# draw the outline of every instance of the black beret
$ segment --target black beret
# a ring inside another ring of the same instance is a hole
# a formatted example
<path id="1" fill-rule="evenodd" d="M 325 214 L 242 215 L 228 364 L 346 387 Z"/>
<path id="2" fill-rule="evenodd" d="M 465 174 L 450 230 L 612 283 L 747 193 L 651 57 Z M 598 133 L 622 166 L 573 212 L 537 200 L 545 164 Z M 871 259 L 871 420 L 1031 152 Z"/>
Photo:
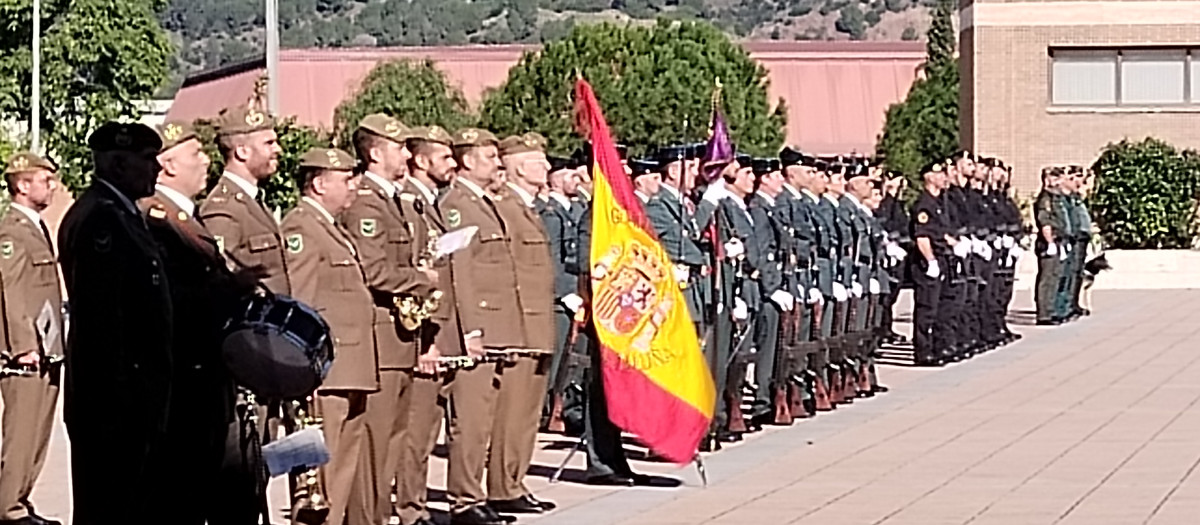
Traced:
<path id="1" fill-rule="evenodd" d="M 755 175 L 759 177 L 781 170 L 781 164 L 779 159 L 771 158 L 757 158 L 752 160 L 752 169 Z"/>
<path id="2" fill-rule="evenodd" d="M 672 145 L 658 148 L 655 152 L 652 158 L 657 162 L 663 165 L 678 161 L 686 160 L 688 156 L 689 147 L 681 145 Z"/>
<path id="3" fill-rule="evenodd" d="M 577 166 L 572 165 L 572 159 L 554 156 L 548 156 L 547 159 L 550 165 L 550 173 L 566 169 L 572 169 Z"/>
<path id="4" fill-rule="evenodd" d="M 741 168 L 752 167 L 752 156 L 745 154 L 736 154 L 734 160 L 738 163 Z"/>
<path id="5" fill-rule="evenodd" d="M 88 140 L 88 147 L 95 152 L 116 151 L 136 151 L 145 149 L 160 150 L 162 146 L 162 141 L 159 135 L 154 129 L 139 123 L 130 123 L 108 122 L 92 133 Z"/>
<path id="6" fill-rule="evenodd" d="M 945 163 L 941 161 L 935 161 L 929 163 L 922 167 L 920 173 L 923 175 L 933 172 L 941 172 L 945 171 L 946 167 Z"/>
<path id="7" fill-rule="evenodd" d="M 847 165 L 848 169 L 846 175 L 847 180 L 857 177 L 869 175 L 869 170 L 865 164 L 857 163 Z"/>
<path id="8" fill-rule="evenodd" d="M 779 159 L 784 167 L 804 164 L 806 157 L 803 153 L 786 146 L 779 154 Z"/>

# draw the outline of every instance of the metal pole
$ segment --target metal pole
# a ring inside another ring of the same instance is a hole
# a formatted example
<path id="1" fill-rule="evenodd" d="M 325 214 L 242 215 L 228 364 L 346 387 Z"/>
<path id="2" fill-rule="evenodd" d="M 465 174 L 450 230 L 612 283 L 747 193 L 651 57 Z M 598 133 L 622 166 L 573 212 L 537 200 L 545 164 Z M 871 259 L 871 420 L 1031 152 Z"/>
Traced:
<path id="1" fill-rule="evenodd" d="M 31 115 L 30 120 L 31 150 L 36 153 L 40 153 L 41 86 L 40 78 L 41 60 L 41 48 L 40 44 L 41 30 L 41 0 L 33 0 L 33 13 L 32 18 L 33 26 L 32 49 L 32 74 Z"/>
<path id="2" fill-rule="evenodd" d="M 266 67 L 268 79 L 268 85 L 267 96 L 269 113 L 273 115 L 279 115 L 279 80 L 278 76 L 279 44 L 278 0 L 266 0 Z"/>

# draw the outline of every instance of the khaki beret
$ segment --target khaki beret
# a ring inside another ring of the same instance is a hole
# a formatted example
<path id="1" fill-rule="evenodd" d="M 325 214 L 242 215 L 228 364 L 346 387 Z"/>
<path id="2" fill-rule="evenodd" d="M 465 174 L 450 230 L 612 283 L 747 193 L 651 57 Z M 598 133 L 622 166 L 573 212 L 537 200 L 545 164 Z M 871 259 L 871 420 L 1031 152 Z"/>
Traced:
<path id="1" fill-rule="evenodd" d="M 157 132 L 148 126 L 137 123 L 122 123 L 109 121 L 92 133 L 88 140 L 89 149 L 97 152 L 116 151 L 136 151 L 144 149 L 160 150 L 162 146 L 162 141 Z"/>
<path id="2" fill-rule="evenodd" d="M 32 152 L 19 152 L 10 156 L 7 160 L 5 174 L 15 174 L 45 169 L 52 172 L 57 171 L 57 167 L 50 161 Z"/>
<path id="3" fill-rule="evenodd" d="M 375 135 L 400 143 L 404 142 L 411 137 L 412 131 L 398 120 L 385 114 L 377 113 L 363 118 L 358 125 L 358 130 L 363 130 Z"/>
<path id="4" fill-rule="evenodd" d="M 408 140 L 413 141 L 425 141 L 439 143 L 449 146 L 453 145 L 453 137 L 443 128 L 436 125 L 425 127 L 419 127 L 411 129 Z"/>
<path id="5" fill-rule="evenodd" d="M 162 146 L 160 151 L 164 152 L 191 139 L 199 139 L 199 136 L 193 126 L 189 123 L 181 121 L 168 121 L 156 128 L 162 141 Z"/>
<path id="6" fill-rule="evenodd" d="M 222 110 L 214 125 L 219 136 L 228 136 L 253 133 L 261 130 L 274 129 L 276 122 L 273 117 L 254 108 L 227 108 Z"/>
<path id="7" fill-rule="evenodd" d="M 348 153 L 340 149 L 312 148 L 301 157 L 299 167 L 303 169 L 310 169 L 340 171 L 352 171 L 355 167 L 355 159 Z"/>
<path id="8" fill-rule="evenodd" d="M 521 135 L 506 137 L 499 145 L 501 155 L 508 155 L 531 152 L 545 152 L 547 141 L 543 136 L 535 132 L 531 132 Z"/>
<path id="9" fill-rule="evenodd" d="M 498 145 L 499 141 L 494 134 L 486 130 L 474 128 L 465 128 L 457 131 L 452 135 L 454 147 L 477 147 L 489 145 Z"/>

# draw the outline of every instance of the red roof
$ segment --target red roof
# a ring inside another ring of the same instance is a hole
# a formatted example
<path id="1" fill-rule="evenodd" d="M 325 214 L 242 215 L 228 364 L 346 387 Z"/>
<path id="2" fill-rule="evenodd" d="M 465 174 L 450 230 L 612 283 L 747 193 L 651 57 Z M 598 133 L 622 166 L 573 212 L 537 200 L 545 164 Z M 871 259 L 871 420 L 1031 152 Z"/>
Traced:
<path id="1" fill-rule="evenodd" d="M 785 98 L 789 109 L 787 143 L 818 154 L 872 152 L 887 106 L 904 98 L 924 57 L 924 45 L 913 42 L 771 42 L 744 42 L 744 47 L 769 70 L 771 99 Z M 280 107 L 282 115 L 295 116 L 300 123 L 329 129 L 336 106 L 357 88 L 359 81 L 380 61 L 399 58 L 432 59 L 464 93 L 469 103 L 477 104 L 485 90 L 502 85 L 508 70 L 526 51 L 537 50 L 536 46 L 502 45 L 490 46 L 312 49 L 282 50 L 280 56 L 281 96 Z M 222 108 L 249 101 L 256 81 L 266 69 L 262 58 L 190 76 L 178 93 L 166 118 L 187 120 L 215 116 Z"/>

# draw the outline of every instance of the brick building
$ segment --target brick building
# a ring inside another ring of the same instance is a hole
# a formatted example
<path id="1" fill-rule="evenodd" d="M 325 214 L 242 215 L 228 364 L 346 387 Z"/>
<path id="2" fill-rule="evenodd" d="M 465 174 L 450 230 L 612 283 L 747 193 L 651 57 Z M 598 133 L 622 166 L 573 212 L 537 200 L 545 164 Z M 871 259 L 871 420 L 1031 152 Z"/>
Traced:
<path id="1" fill-rule="evenodd" d="M 960 39 L 962 74 L 962 143 L 970 149 L 1010 160 L 1016 166 L 1015 183 L 1024 193 L 1038 188 L 1038 172 L 1043 165 L 1072 163 L 1091 164 L 1106 144 L 1126 138 L 1137 140 L 1150 136 L 1187 148 L 1200 148 L 1200 0 L 1019 1 L 1003 0 L 961 0 Z"/>

